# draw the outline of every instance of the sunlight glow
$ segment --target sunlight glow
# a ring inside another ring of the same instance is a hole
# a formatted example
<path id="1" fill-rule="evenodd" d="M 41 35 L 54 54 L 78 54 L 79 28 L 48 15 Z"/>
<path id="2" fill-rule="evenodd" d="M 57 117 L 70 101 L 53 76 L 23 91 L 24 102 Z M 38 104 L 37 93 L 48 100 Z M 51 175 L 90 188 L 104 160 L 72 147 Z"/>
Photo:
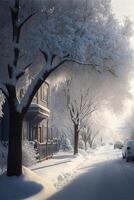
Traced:
<path id="1" fill-rule="evenodd" d="M 122 21 L 124 18 L 125 17 L 129 17 L 134 24 L 134 0 L 112 0 L 112 7 L 113 11 L 118 19 L 120 20 L 118 21 Z M 133 38 L 131 40 L 132 47 L 134 48 L 134 35 Z"/>

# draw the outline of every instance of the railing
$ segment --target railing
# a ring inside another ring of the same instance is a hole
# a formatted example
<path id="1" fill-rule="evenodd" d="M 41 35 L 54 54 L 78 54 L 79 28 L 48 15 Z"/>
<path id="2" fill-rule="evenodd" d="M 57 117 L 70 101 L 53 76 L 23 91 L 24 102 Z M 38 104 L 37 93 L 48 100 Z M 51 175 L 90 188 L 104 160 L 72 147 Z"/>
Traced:
<path id="1" fill-rule="evenodd" d="M 53 139 L 55 140 L 50 140 L 45 143 L 40 143 L 37 141 L 36 140 L 36 144 L 39 156 L 39 160 L 43 160 L 41 159 L 52 157 L 54 153 L 58 152 L 59 150 L 59 143 L 57 139 Z"/>

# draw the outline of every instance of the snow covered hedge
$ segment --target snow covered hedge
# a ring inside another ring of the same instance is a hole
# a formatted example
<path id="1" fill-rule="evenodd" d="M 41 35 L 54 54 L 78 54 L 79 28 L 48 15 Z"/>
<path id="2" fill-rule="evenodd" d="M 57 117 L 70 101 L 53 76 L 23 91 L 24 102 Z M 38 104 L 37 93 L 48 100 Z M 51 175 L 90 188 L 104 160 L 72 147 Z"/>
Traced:
<path id="1" fill-rule="evenodd" d="M 36 163 L 37 162 L 36 157 L 36 152 L 34 148 L 34 144 L 31 142 L 27 140 L 25 140 L 23 141 L 22 154 L 22 160 L 23 160 L 22 162 L 24 166 L 28 166 L 27 167 L 32 165 Z M 2 174 L 6 171 L 7 165 L 7 158 L 8 150 L 8 146 L 7 142 L 1 141 L 0 142 L 0 174 Z"/>
<path id="2" fill-rule="evenodd" d="M 61 143 L 60 145 L 60 149 L 66 151 L 71 151 L 72 150 L 72 146 L 70 140 L 68 138 L 64 138 Z"/>
<path id="3" fill-rule="evenodd" d="M 83 140 L 79 140 L 79 148 L 81 149 L 85 149 L 85 145 Z"/>
<path id="4" fill-rule="evenodd" d="M 37 162 L 36 157 L 36 152 L 34 148 L 34 143 L 30 142 L 32 141 L 25 140 L 23 141 L 22 154 L 22 161 L 23 165 L 28 167 L 29 166 L 30 166 L 36 163 Z"/>

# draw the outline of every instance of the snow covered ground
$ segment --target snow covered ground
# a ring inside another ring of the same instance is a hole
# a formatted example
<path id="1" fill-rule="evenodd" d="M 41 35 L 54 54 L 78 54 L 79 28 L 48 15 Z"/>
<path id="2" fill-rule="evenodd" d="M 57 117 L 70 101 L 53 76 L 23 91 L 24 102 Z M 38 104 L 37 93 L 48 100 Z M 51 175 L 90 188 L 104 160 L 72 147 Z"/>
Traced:
<path id="1" fill-rule="evenodd" d="M 73 156 L 73 152 L 60 152 L 56 154 L 53 158 L 43 162 L 41 162 L 31 167 L 32 170 L 29 169 L 24 167 L 23 170 L 23 175 L 20 177 L 7 177 L 5 173 L 4 175 L 0 176 L 0 199 L 3 200 L 20 200 L 24 199 L 29 200 L 43 200 L 47 199 L 54 194 L 61 188 L 72 180 L 75 174 L 75 171 L 78 166 L 84 161 L 87 155 L 82 151 L 80 152 L 82 153 L 77 156 Z"/>
<path id="2" fill-rule="evenodd" d="M 24 167 L 23 170 L 23 175 L 19 177 L 7 177 L 4 173 L 1 177 L 0 175 L 0 199 L 3 200 L 23 200 L 21 199 L 30 200 L 40 200 L 47 199 L 50 195 L 51 193 L 54 189 L 52 185 L 53 184 L 46 185 L 43 179 L 37 175 L 27 168 Z"/>
<path id="3" fill-rule="evenodd" d="M 55 190 L 60 189 L 65 185 L 67 184 L 79 174 L 77 170 L 81 166 L 83 162 L 85 162 L 91 158 L 95 152 L 96 151 L 91 150 L 88 152 L 86 154 L 84 150 L 79 150 L 80 152 L 76 157 L 75 155 L 74 157 L 73 152 L 65 152 L 61 151 L 55 155 L 54 155 L 52 159 L 42 162 L 38 163 L 35 165 L 31 167 L 32 171 L 36 173 L 40 176 L 48 183 L 53 183 L 53 186 L 57 189 Z"/>
<path id="4" fill-rule="evenodd" d="M 85 172 L 84 166 L 92 166 L 92 164 L 98 163 L 107 160 L 115 158 L 121 157 L 121 152 L 117 150 L 116 151 L 114 150 L 113 152 L 113 146 L 108 145 L 100 148 L 96 150 L 89 150 L 86 152 L 83 150 L 79 150 L 79 154 L 76 156 L 73 155 L 73 152 L 62 152 L 62 151 L 58 153 L 51 159 L 37 164 L 31 167 L 32 170 L 40 176 L 46 180 L 46 183 L 53 183 L 53 185 L 56 189 L 57 190 L 61 189 L 81 174 Z"/>
<path id="5" fill-rule="evenodd" d="M 64 187 L 58 192 L 48 199 L 51 200 L 76 200 L 74 199 L 81 200 L 133 200 L 134 198 L 133 192 L 134 180 L 134 164 L 133 162 L 127 163 L 121 158 L 121 151 L 119 150 L 114 150 L 113 147 L 105 146 L 94 153 L 94 156 L 82 163 L 77 170 L 78 176 L 73 179 L 69 184 Z"/>
<path id="6" fill-rule="evenodd" d="M 121 150 L 114 150 L 113 146 L 105 146 L 98 149 L 90 151 L 86 153 L 81 150 L 78 156 L 73 156 L 72 152 L 60 152 L 55 155 L 52 159 L 38 163 L 30 168 L 31 170 L 24 168 L 24 175 L 19 178 L 14 177 L 10 179 L 4 176 L 0 177 L 0 197 L 3 197 L 2 200 L 18 200 L 23 199 L 32 200 L 36 199 L 37 200 L 76 200 L 74 199 L 81 200 L 133 200 L 134 170 L 134 163 L 126 163 L 121 157 Z"/>

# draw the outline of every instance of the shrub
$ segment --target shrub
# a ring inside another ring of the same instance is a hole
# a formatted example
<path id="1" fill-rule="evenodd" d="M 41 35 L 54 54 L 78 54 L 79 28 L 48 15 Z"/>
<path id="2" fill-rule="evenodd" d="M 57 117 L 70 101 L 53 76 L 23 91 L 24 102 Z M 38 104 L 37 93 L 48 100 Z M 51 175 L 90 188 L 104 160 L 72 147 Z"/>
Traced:
<path id="1" fill-rule="evenodd" d="M 31 141 L 25 140 L 23 141 L 22 152 L 22 162 L 24 166 L 28 166 L 27 167 L 32 165 L 36 163 L 37 162 L 36 157 L 36 152 L 34 148 L 34 143 Z"/>
<path id="2" fill-rule="evenodd" d="M 71 151 L 72 150 L 72 146 L 70 140 L 67 138 L 65 138 L 62 142 L 60 146 L 60 150 L 61 149 L 65 151 Z"/>
<path id="3" fill-rule="evenodd" d="M 36 163 L 37 162 L 36 157 L 36 152 L 34 148 L 34 143 L 27 140 L 24 140 L 22 146 L 22 164 L 27 167 L 32 165 Z M 8 143 L 4 141 L 0 141 L 0 174 L 2 174 L 6 171 L 7 167 L 7 161 L 8 147 Z"/>
<path id="4" fill-rule="evenodd" d="M 81 149 L 85 149 L 85 145 L 83 140 L 79 140 L 79 148 Z"/>

